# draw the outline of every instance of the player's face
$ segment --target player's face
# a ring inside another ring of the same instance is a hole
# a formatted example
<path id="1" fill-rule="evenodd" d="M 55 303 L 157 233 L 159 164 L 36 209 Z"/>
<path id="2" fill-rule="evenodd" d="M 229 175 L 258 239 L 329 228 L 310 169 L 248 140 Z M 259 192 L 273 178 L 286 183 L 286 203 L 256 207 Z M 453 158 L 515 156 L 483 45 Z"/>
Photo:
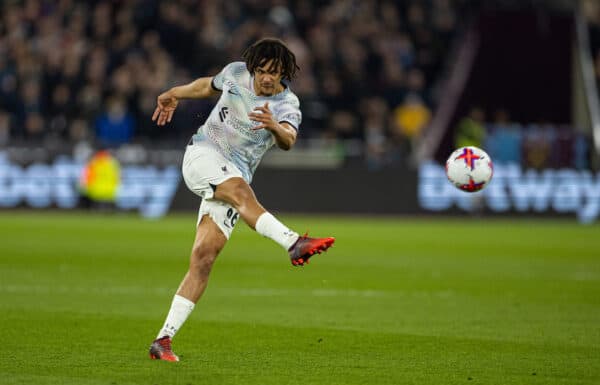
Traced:
<path id="1" fill-rule="evenodd" d="M 273 64 L 273 60 L 272 59 L 257 67 L 254 71 L 254 87 L 257 95 L 262 96 L 271 96 L 281 91 L 282 89 L 281 80 L 282 78 L 281 67 Z"/>

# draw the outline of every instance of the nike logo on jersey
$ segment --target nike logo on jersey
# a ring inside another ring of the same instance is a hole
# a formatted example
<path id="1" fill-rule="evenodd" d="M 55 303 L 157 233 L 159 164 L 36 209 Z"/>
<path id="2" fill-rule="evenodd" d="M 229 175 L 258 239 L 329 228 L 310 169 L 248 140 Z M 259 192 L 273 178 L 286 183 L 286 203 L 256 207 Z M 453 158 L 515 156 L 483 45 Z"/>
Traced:
<path id="1" fill-rule="evenodd" d="M 228 93 L 230 94 L 239 96 L 240 94 L 238 92 L 234 92 L 232 89 L 228 89 Z"/>

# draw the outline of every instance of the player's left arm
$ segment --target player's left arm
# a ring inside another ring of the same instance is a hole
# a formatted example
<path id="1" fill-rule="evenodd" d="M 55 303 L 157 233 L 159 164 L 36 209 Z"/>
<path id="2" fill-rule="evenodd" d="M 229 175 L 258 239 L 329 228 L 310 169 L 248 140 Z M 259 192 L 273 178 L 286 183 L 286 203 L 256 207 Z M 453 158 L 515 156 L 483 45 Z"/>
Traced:
<path id="1" fill-rule="evenodd" d="M 278 122 L 274 119 L 273 115 L 268 106 L 268 101 L 262 106 L 256 107 L 253 112 L 249 113 L 249 118 L 254 121 L 262 123 L 252 128 L 255 130 L 265 129 L 271 132 L 274 137 L 278 147 L 286 151 L 291 149 L 296 142 L 297 134 L 297 130 L 292 125 L 287 122 Z"/>

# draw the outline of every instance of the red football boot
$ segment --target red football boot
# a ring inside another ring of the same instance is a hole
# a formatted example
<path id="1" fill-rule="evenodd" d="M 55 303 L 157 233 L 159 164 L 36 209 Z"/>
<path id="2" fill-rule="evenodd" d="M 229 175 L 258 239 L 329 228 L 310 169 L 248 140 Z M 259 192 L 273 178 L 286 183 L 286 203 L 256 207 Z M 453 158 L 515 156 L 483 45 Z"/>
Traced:
<path id="1" fill-rule="evenodd" d="M 336 239 L 331 237 L 323 238 L 309 238 L 306 233 L 304 236 L 300 236 L 288 251 L 289 253 L 292 265 L 297 266 L 302 266 L 309 263 L 309 259 L 315 254 L 325 251 L 332 246 Z"/>
<path id="2" fill-rule="evenodd" d="M 156 359 L 168 361 L 179 361 L 179 357 L 172 352 L 171 345 L 172 341 L 169 336 L 165 336 L 158 339 L 154 340 L 150 347 L 149 352 L 151 359 Z"/>

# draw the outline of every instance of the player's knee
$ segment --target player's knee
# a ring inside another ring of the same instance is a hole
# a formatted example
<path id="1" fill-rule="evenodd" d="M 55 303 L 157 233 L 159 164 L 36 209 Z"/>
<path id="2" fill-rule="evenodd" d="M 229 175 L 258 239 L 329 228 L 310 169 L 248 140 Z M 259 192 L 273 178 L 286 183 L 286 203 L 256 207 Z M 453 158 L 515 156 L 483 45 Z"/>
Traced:
<path id="1" fill-rule="evenodd" d="M 219 251 L 212 247 L 207 247 L 203 245 L 199 246 L 194 246 L 192 251 L 191 266 L 191 270 L 198 273 L 207 274 L 211 269 L 215 261 Z"/>

